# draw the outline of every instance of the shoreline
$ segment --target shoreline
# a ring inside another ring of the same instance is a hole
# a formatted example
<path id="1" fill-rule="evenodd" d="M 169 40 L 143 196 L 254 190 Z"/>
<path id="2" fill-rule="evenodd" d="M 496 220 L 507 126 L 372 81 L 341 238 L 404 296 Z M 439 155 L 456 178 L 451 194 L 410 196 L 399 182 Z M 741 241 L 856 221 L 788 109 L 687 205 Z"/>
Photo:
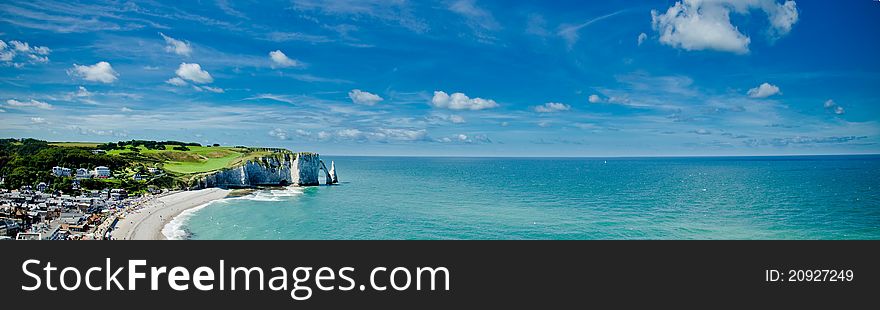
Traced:
<path id="1" fill-rule="evenodd" d="M 124 218 L 120 218 L 116 226 L 111 233 L 112 238 L 116 240 L 165 240 L 166 238 L 162 232 L 163 228 L 176 217 L 185 211 L 227 197 L 232 190 L 216 188 L 210 188 L 199 190 L 178 192 L 158 198 L 151 202 L 146 207 L 136 210 L 128 211 Z"/>

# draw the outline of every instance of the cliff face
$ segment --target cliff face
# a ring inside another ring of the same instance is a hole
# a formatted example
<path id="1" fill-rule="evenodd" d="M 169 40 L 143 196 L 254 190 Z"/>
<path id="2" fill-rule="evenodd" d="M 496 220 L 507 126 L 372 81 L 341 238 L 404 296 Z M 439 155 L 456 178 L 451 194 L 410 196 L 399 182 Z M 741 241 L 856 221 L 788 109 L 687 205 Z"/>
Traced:
<path id="1" fill-rule="evenodd" d="M 235 168 L 221 170 L 205 176 L 199 180 L 198 188 L 218 187 L 240 187 L 297 185 L 304 186 L 318 185 L 319 161 L 318 154 L 308 153 L 297 153 L 295 154 L 283 154 L 275 156 L 263 157 L 251 160 Z"/>
<path id="2" fill-rule="evenodd" d="M 320 160 L 318 154 L 310 153 L 298 153 L 292 165 L 292 175 L 296 177 L 294 184 L 297 184 L 301 186 L 314 186 L 319 185 L 319 170 Z"/>

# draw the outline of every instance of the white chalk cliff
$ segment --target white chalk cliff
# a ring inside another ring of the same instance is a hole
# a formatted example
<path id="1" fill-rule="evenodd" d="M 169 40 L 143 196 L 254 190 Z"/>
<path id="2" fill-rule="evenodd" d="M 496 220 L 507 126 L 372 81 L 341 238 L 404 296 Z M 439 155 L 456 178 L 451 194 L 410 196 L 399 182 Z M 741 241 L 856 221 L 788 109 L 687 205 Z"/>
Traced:
<path id="1" fill-rule="evenodd" d="M 204 176 L 199 179 L 197 187 L 201 188 L 218 187 L 244 187 L 267 186 L 284 186 L 288 185 L 309 186 L 319 185 L 320 158 L 318 154 L 310 153 L 284 153 L 250 160 L 237 167 L 213 172 Z"/>

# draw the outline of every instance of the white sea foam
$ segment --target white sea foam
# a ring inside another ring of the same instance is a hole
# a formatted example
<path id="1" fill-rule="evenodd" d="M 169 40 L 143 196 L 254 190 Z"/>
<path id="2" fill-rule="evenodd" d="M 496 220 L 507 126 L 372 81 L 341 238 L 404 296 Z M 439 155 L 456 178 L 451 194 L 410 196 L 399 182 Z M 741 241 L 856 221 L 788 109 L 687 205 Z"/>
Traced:
<path id="1" fill-rule="evenodd" d="M 184 240 L 188 238 L 189 234 L 185 229 L 185 225 L 188 221 L 195 213 L 211 204 L 211 202 L 185 210 L 171 220 L 163 227 L 162 232 L 166 239 L 171 240 Z"/>
<path id="2" fill-rule="evenodd" d="M 218 200 L 185 210 L 175 217 L 163 227 L 162 232 L 166 239 L 171 240 L 183 240 L 189 238 L 189 233 L 185 228 L 189 220 L 200 210 L 214 203 L 222 203 L 233 200 L 245 200 L 266 202 L 285 201 L 303 194 L 303 188 L 290 186 L 283 189 L 275 190 L 260 190 L 244 196 L 239 197 L 227 198 Z"/>
<path id="3" fill-rule="evenodd" d="M 233 200 L 241 200 L 264 201 L 281 201 L 290 200 L 290 198 L 300 196 L 303 192 L 303 188 L 297 187 L 285 187 L 284 189 L 272 190 L 260 190 L 248 195 L 240 197 L 230 198 L 228 199 Z"/>

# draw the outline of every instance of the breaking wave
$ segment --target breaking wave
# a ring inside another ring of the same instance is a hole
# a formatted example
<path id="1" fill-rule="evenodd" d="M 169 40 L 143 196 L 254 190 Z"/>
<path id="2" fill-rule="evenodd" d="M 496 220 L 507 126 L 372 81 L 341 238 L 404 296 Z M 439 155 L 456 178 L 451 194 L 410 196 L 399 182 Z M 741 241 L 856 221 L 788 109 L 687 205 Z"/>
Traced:
<path id="1" fill-rule="evenodd" d="M 286 187 L 283 189 L 259 190 L 247 195 L 239 197 L 226 198 L 211 202 L 192 208 L 185 210 L 175 217 L 163 227 L 162 232 L 166 239 L 171 240 L 185 240 L 190 238 L 191 234 L 187 231 L 186 226 L 189 221 L 197 212 L 214 203 L 222 203 L 232 200 L 244 200 L 268 202 L 272 202 L 289 200 L 303 194 L 303 188 L 295 187 Z"/>

